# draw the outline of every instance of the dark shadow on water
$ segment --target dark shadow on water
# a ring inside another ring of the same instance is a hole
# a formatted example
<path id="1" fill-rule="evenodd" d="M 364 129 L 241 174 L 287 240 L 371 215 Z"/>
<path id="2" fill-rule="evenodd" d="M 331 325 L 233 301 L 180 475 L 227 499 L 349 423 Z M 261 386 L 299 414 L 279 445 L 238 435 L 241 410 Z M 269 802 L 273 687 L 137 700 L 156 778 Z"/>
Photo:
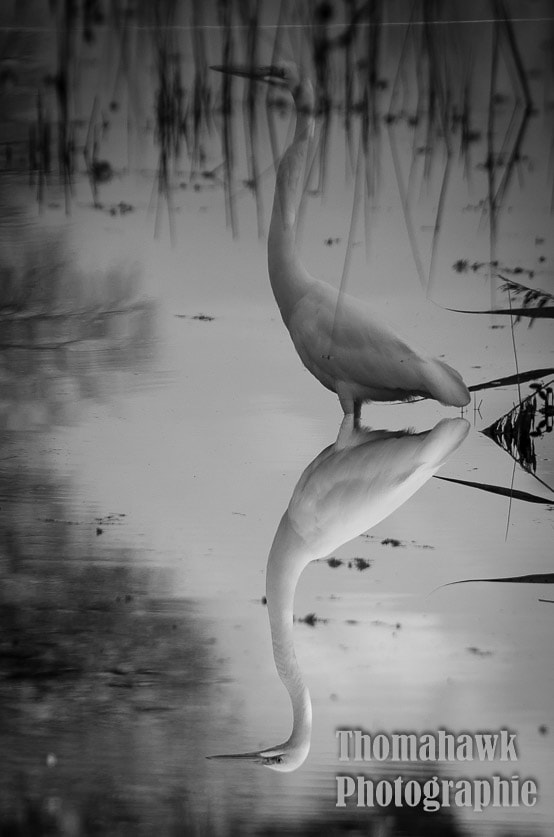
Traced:
<path id="1" fill-rule="evenodd" d="M 163 567 L 147 568 L 136 550 L 103 545 L 92 509 L 77 519 L 63 501 L 71 494 L 71 485 L 55 481 L 45 470 L 10 467 L 7 459 L 0 474 L 2 562 L 0 566 L 0 746 L 4 758 L 0 779 L 0 834 L 149 834 L 151 829 L 173 827 L 172 807 L 157 800 L 161 787 L 185 789 L 190 783 L 190 753 L 201 745 L 202 718 L 205 714 L 213 668 L 209 638 L 193 602 L 166 598 L 172 582 Z"/>
<path id="2" fill-rule="evenodd" d="M 18 210 L 14 200 L 5 210 L 0 236 L 2 283 L 0 287 L 0 706 L 0 835 L 150 834 L 180 828 L 184 816 L 174 800 L 183 799 L 198 773 L 191 756 L 201 747 L 213 681 L 212 641 L 193 601 L 171 598 L 172 578 L 158 558 L 151 567 L 142 552 L 124 539 L 125 510 L 104 508 L 101 497 L 91 506 L 80 497 L 78 484 L 56 469 L 49 431 L 77 421 L 90 404 L 109 399 L 112 386 L 149 370 L 154 353 L 155 305 L 141 297 L 137 272 L 123 266 L 89 275 L 79 270 L 66 247 L 63 231 L 40 229 L 25 211 Z M 187 818 L 205 816 L 204 797 L 187 807 Z"/>

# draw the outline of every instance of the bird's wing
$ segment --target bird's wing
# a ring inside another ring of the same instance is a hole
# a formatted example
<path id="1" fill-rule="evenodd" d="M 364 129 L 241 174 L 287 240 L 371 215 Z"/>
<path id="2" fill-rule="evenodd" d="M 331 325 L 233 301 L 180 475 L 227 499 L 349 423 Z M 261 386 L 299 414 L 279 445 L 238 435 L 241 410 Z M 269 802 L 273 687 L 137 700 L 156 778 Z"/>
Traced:
<path id="1" fill-rule="evenodd" d="M 337 307 L 338 294 L 332 287 L 323 285 L 306 294 L 296 305 L 289 322 L 289 329 L 296 347 L 305 364 L 320 380 L 325 376 L 334 381 L 342 381 L 379 390 L 396 390 L 413 392 L 426 389 L 421 369 L 426 360 L 424 355 L 404 341 L 374 315 L 363 303 L 344 294 Z"/>
<path id="2" fill-rule="evenodd" d="M 463 419 L 444 419 L 430 430 L 416 434 L 409 431 L 400 431 L 382 436 L 374 432 L 366 433 L 367 441 L 356 448 L 340 449 L 332 446 L 323 451 L 304 472 L 295 489 L 288 508 L 288 515 L 296 531 L 315 553 L 323 556 L 377 523 L 397 508 L 434 474 L 447 458 L 464 440 L 470 428 L 469 423 Z"/>

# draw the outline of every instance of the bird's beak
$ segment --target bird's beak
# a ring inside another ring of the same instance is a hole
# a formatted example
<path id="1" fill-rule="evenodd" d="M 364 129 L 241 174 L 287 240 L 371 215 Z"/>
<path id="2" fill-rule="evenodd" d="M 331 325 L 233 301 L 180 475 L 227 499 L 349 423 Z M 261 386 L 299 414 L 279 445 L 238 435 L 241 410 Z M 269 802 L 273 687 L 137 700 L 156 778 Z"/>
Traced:
<path id="1" fill-rule="evenodd" d="M 278 67 L 266 66 L 255 67 L 244 65 L 211 65 L 210 69 L 223 73 L 266 82 L 272 84 L 283 85 L 283 73 Z"/>

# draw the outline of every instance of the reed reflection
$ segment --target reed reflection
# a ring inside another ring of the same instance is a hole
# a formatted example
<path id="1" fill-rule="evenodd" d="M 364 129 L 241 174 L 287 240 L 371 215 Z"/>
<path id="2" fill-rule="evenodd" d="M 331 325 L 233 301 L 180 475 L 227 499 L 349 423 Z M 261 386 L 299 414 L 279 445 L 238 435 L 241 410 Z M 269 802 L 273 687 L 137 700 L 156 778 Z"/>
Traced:
<path id="1" fill-rule="evenodd" d="M 384 519 L 410 498 L 441 466 L 466 437 L 470 426 L 466 419 L 442 419 L 434 428 L 422 433 L 355 428 L 347 437 L 342 430 L 336 442 L 322 451 L 303 472 L 277 530 L 269 555 L 267 566 L 266 591 L 274 659 L 278 674 L 289 694 L 293 717 L 292 733 L 284 743 L 256 752 L 213 756 L 217 758 L 249 760 L 282 772 L 295 771 L 306 759 L 310 751 L 312 720 L 311 699 L 295 654 L 293 632 L 293 610 L 295 590 L 302 571 L 312 561 L 323 557 Z"/>

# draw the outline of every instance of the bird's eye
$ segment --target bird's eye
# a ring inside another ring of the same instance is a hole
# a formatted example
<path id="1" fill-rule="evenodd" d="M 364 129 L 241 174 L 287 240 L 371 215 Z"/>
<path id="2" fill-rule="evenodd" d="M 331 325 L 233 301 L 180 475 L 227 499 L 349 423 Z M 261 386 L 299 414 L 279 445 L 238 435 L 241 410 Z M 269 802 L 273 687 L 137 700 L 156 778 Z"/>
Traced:
<path id="1" fill-rule="evenodd" d="M 283 761 L 282 757 L 279 756 L 275 758 L 275 763 L 280 764 L 283 762 Z"/>

